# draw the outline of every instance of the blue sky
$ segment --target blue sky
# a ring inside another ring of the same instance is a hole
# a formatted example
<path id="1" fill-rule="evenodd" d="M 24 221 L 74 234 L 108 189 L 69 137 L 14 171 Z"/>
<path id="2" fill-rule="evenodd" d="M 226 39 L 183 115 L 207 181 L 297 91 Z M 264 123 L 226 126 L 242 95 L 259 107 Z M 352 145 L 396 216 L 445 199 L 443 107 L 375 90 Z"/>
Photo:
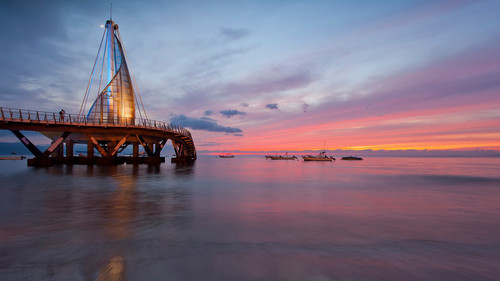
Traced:
<path id="1" fill-rule="evenodd" d="M 178 122 L 192 131 L 199 150 L 224 149 L 262 150 L 289 149 L 315 149 L 326 142 L 331 149 L 426 149 L 499 149 L 500 134 L 491 127 L 499 125 L 500 53 L 497 48 L 500 38 L 499 1 L 136 1 L 113 1 L 113 20 L 119 25 L 130 68 L 134 75 L 149 117 L 156 120 Z M 107 1 L 1 1 L 0 26 L 3 39 L 0 44 L 0 106 L 55 111 L 78 112 L 103 31 L 100 26 L 109 18 L 110 6 Z M 13 141 L 9 132 L 0 132 L 0 141 Z"/>

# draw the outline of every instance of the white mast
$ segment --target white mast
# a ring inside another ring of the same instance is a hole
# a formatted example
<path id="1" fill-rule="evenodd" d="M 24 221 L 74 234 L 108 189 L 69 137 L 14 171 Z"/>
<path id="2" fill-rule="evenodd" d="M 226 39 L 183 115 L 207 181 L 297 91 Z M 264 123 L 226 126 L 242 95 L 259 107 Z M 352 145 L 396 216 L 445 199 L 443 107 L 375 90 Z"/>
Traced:
<path id="1" fill-rule="evenodd" d="M 87 120 L 97 121 L 101 123 L 116 124 L 135 124 L 135 98 L 133 79 L 130 74 L 126 61 L 126 56 L 121 42 L 121 38 L 118 30 L 118 26 L 110 19 L 106 21 L 105 29 L 97 57 L 92 72 L 82 106 L 83 110 L 90 90 L 94 75 L 95 65 L 98 57 L 102 58 L 102 63 L 101 74 L 99 80 L 99 93 L 87 116 Z M 101 81 L 107 85 L 101 91 Z M 105 48 L 101 49 L 102 45 Z M 102 56 L 100 55 L 102 50 Z"/>
<path id="2" fill-rule="evenodd" d="M 111 83 L 115 73 L 115 38 L 114 34 L 115 26 L 114 22 L 111 19 L 106 22 L 107 36 L 106 41 L 107 39 L 107 52 L 108 56 L 107 63 L 107 83 L 109 86 L 106 91 L 106 96 L 105 94 L 106 101 L 105 103 L 106 109 L 102 111 L 107 113 L 107 120 L 104 122 L 110 123 L 114 123 L 114 101 L 113 92 L 116 91 Z"/>

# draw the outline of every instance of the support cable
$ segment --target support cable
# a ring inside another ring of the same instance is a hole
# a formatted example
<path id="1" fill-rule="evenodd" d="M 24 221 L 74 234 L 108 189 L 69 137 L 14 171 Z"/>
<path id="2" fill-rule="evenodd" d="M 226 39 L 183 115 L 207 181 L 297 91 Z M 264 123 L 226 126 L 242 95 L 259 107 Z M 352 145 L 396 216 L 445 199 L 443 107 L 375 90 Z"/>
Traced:
<path id="1" fill-rule="evenodd" d="M 99 103 L 101 108 L 99 108 L 100 112 L 100 121 L 103 122 L 103 99 L 101 93 L 102 80 L 104 65 L 105 60 L 107 52 L 107 46 L 108 40 L 106 40 L 103 53 L 101 68 L 101 72 L 99 80 L 98 94 L 97 99 L 100 99 L 100 103 Z M 107 30 L 108 28 L 106 24 L 105 34 Z M 95 115 L 94 118 L 95 120 Z"/>
<path id="2" fill-rule="evenodd" d="M 136 91 L 134 91 L 134 96 L 137 103 L 137 97 L 138 97 L 140 101 L 140 105 L 142 106 L 142 110 L 144 113 L 145 119 L 148 120 L 148 117 L 140 95 L 136 81 L 131 69 L 129 68 L 130 75 L 132 78 L 134 86 L 136 89 Z M 118 30 L 117 29 L 117 33 L 122 46 L 124 45 L 120 34 Z M 124 47 L 122 47 L 123 52 L 125 56 L 126 61 L 128 61 L 128 58 Z M 139 114 L 142 120 L 141 108 L 140 108 L 138 104 L 137 106 L 139 110 Z M 135 94 L 137 91 L 137 95 Z"/>
<path id="3" fill-rule="evenodd" d="M 78 119 L 79 121 L 81 114 L 85 112 L 86 106 L 87 100 L 88 102 L 89 91 L 91 88 L 92 83 L 94 74 L 95 72 L 95 68 L 97 61 L 98 60 L 103 41 L 106 33 L 106 30 L 105 30 L 101 39 L 100 45 L 94 62 L 89 80 L 85 93 L 84 98 L 78 115 Z"/>

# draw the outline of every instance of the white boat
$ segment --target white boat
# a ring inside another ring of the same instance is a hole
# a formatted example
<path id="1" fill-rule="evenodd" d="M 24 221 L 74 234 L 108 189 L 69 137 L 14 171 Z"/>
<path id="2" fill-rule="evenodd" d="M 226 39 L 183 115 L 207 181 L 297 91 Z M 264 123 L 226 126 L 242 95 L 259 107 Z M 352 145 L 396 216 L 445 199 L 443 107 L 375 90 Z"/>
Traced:
<path id="1" fill-rule="evenodd" d="M 318 155 L 312 156 L 314 155 L 308 155 L 302 156 L 303 160 L 306 161 L 334 161 L 335 159 L 335 158 L 331 156 L 327 156 L 325 151 L 321 151 Z"/>

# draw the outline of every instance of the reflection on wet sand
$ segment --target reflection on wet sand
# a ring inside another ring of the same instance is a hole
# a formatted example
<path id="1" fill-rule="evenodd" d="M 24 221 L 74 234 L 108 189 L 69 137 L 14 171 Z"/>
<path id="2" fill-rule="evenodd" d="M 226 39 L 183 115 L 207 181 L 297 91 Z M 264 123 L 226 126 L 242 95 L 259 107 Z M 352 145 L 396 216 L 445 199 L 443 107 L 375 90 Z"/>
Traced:
<path id="1" fill-rule="evenodd" d="M 15 182 L 10 177 L 4 180 L 4 184 L 0 190 L 0 203 L 9 202 L 18 202 L 14 204 L 2 204 L 14 215 L 11 220 L 4 216 L 0 216 L 0 280 L 126 280 L 127 264 L 132 257 L 127 253 L 130 247 L 136 247 L 161 233 L 167 239 L 176 240 L 171 229 L 171 225 L 181 225 L 189 221 L 191 213 L 190 190 L 162 182 L 161 178 L 168 178 L 170 183 L 175 180 L 179 171 L 183 177 L 192 174 L 192 169 L 173 165 L 162 171 L 161 167 L 150 167 L 134 165 L 122 166 L 56 166 L 47 168 L 28 170 L 29 174 L 16 176 Z"/>
<path id="2" fill-rule="evenodd" d="M 122 256 L 115 256 L 110 259 L 109 263 L 102 267 L 97 274 L 96 278 L 94 279 L 97 281 L 121 281 L 125 280 L 125 264 L 124 260 Z"/>
<path id="3" fill-rule="evenodd" d="M 131 228 L 135 218 L 140 215 L 137 211 L 138 207 L 137 177 L 139 172 L 138 165 L 132 165 L 132 170 L 130 174 L 124 173 L 119 173 L 118 168 L 114 166 L 97 167 L 91 166 L 87 166 L 87 176 L 105 176 L 106 180 L 113 188 L 110 194 L 103 201 L 102 194 L 91 194 L 96 196 L 87 197 L 86 205 L 96 206 L 100 206 L 99 212 L 92 212 L 98 216 L 95 220 L 104 223 L 97 223 L 93 226 L 100 230 L 97 239 L 108 241 L 103 246 L 103 250 L 99 257 L 89 256 L 86 264 L 95 264 L 96 269 L 89 269 L 94 272 L 92 280 L 105 281 L 120 281 L 125 280 L 126 272 L 125 259 L 123 255 L 124 250 L 121 243 L 116 242 L 124 241 L 131 237 Z M 154 208 L 154 203 L 149 206 L 153 214 L 158 212 L 159 208 Z M 102 259 L 102 261 L 96 264 L 94 262 Z M 108 258 L 103 258 L 107 256 L 112 256 Z"/>

